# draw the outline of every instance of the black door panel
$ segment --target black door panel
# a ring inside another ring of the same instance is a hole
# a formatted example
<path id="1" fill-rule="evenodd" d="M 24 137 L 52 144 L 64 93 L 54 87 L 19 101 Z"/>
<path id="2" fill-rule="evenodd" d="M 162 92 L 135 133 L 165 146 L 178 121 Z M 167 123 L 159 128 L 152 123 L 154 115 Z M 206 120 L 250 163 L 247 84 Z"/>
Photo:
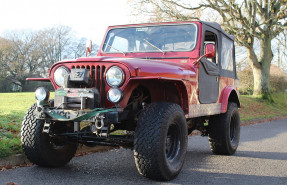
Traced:
<path id="1" fill-rule="evenodd" d="M 204 68 L 208 75 L 217 76 L 219 76 L 220 72 L 218 66 L 213 62 L 208 61 L 207 59 L 203 58 L 200 63 L 201 63 L 201 64 Z"/>
<path id="2" fill-rule="evenodd" d="M 205 58 L 204 58 L 200 61 L 199 78 L 199 99 L 200 103 L 205 104 L 212 103 L 216 103 L 218 99 L 219 93 L 219 74 L 220 74 L 218 66 L 214 63 L 209 61 Z"/>

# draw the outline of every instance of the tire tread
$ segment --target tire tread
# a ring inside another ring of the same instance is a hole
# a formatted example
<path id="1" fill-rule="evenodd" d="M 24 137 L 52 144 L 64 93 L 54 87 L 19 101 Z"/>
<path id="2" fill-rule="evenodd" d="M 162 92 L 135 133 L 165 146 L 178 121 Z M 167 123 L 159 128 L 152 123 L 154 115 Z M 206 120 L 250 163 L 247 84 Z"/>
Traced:
<path id="1" fill-rule="evenodd" d="M 211 151 L 215 154 L 224 155 L 232 155 L 236 150 L 238 145 L 237 144 L 236 148 L 231 148 L 230 145 L 227 133 L 227 131 L 229 127 L 227 123 L 230 121 L 232 114 L 238 114 L 239 117 L 239 115 L 238 111 L 237 104 L 233 102 L 229 102 L 227 112 L 222 114 L 221 114 L 211 117 L 209 124 L 209 143 Z M 239 123 L 240 125 L 240 121 L 239 119 Z M 239 142 L 239 137 L 238 140 Z"/>
<path id="2" fill-rule="evenodd" d="M 65 146 L 65 150 L 62 151 L 52 150 L 48 148 L 46 139 L 49 137 L 47 133 L 42 133 L 43 129 L 44 121 L 42 120 L 37 120 L 34 114 L 34 112 L 37 106 L 35 104 L 30 107 L 25 116 L 22 123 L 21 132 L 21 138 L 22 148 L 24 152 L 27 157 L 31 162 L 40 166 L 58 167 L 63 166 L 71 160 L 75 153 L 77 148 L 77 144 L 70 144 Z M 49 154 L 46 153 L 49 152 Z"/>
<path id="3" fill-rule="evenodd" d="M 140 174 L 146 177 L 156 180 L 169 180 L 175 178 L 181 170 L 169 176 L 162 172 L 161 165 L 162 167 L 161 161 L 159 158 L 158 149 L 157 151 L 159 145 L 161 136 L 163 127 L 168 125 L 161 124 L 170 118 L 168 117 L 176 111 L 181 111 L 182 115 L 184 114 L 181 108 L 176 104 L 169 103 L 165 102 L 160 102 L 156 103 L 152 103 L 147 106 L 141 113 L 139 118 L 137 127 L 135 132 L 134 149 L 134 156 L 136 165 L 138 170 Z"/>

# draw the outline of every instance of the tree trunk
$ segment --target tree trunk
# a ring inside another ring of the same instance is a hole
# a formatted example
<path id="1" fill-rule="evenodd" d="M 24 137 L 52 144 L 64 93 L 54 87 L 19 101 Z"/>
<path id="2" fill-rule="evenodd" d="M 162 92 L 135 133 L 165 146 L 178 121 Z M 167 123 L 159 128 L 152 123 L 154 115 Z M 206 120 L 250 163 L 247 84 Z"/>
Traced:
<path id="1" fill-rule="evenodd" d="M 263 77 L 262 79 L 262 77 L 263 73 L 262 75 L 262 70 L 261 66 L 257 67 L 259 66 L 251 65 L 252 67 L 253 74 L 254 84 L 253 91 L 253 95 L 261 95 L 262 93 L 262 89 L 261 87 Z"/>
<path id="2" fill-rule="evenodd" d="M 254 81 L 254 90 L 253 95 L 262 95 L 270 93 L 270 64 L 265 66 L 260 64 L 260 66 L 258 67 L 254 65 L 252 66 Z"/>
<path id="3" fill-rule="evenodd" d="M 270 68 L 273 55 L 271 48 L 271 38 L 267 38 L 266 40 L 260 42 L 261 47 L 259 59 L 257 57 L 253 49 L 254 48 L 247 48 L 247 51 L 248 61 L 252 68 L 254 80 L 254 88 L 253 95 L 261 96 L 264 98 L 270 100 L 268 101 L 273 101 L 270 92 Z"/>

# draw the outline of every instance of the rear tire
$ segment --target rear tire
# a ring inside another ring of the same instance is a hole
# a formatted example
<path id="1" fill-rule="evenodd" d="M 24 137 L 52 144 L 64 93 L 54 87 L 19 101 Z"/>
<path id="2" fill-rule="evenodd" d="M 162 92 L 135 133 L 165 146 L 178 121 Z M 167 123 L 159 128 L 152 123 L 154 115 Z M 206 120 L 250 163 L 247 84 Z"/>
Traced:
<path id="1" fill-rule="evenodd" d="M 153 103 L 147 106 L 140 114 L 135 134 L 134 147 L 134 157 L 137 168 L 140 174 L 151 179 L 158 180 L 169 180 L 174 179 L 178 175 L 182 168 L 184 161 L 187 148 L 187 144 L 188 138 L 186 121 L 184 113 L 179 105 L 171 103 L 159 102 L 161 103 Z"/>
<path id="2" fill-rule="evenodd" d="M 237 104 L 233 102 L 228 103 L 228 108 L 226 113 L 218 115 L 211 117 L 210 121 L 209 122 L 209 142 L 211 150 L 214 154 L 231 155 L 235 153 L 239 144 L 240 136 L 240 118 L 237 106 Z"/>
<path id="3" fill-rule="evenodd" d="M 65 165 L 71 160 L 75 153 L 77 149 L 78 144 L 68 144 L 56 145 L 52 140 L 48 133 L 43 133 L 43 128 L 45 121 L 43 120 L 37 120 L 33 112 L 36 110 L 36 103 L 27 112 L 22 123 L 21 133 L 21 137 L 22 147 L 24 152 L 29 160 L 33 163 L 42 166 L 56 167 L 60 167 Z"/>

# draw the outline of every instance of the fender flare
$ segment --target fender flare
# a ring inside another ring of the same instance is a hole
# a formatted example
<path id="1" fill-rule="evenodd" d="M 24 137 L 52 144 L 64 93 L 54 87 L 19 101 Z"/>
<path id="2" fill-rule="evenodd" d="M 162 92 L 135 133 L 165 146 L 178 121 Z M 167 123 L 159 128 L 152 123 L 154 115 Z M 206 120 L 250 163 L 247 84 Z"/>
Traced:
<path id="1" fill-rule="evenodd" d="M 221 92 L 219 100 L 219 103 L 221 103 L 221 113 L 225 113 L 227 110 L 228 103 L 229 101 L 234 102 L 236 103 L 239 108 L 240 106 L 239 95 L 235 88 L 233 86 L 229 85 L 225 87 Z"/>
<path id="2" fill-rule="evenodd" d="M 155 83 L 155 80 L 161 81 L 165 81 L 174 82 L 175 87 L 176 87 L 179 94 L 180 102 L 181 105 L 180 105 L 185 113 L 187 114 L 189 110 L 188 102 L 189 102 L 188 98 L 188 94 L 187 89 L 184 82 L 182 80 L 166 78 L 158 77 L 141 77 L 137 78 L 131 78 L 127 84 L 121 88 L 123 91 L 125 96 L 121 102 L 120 101 L 120 106 L 124 108 L 127 104 L 130 96 L 133 90 L 141 84 L 140 82 L 147 80 L 153 80 Z"/>

